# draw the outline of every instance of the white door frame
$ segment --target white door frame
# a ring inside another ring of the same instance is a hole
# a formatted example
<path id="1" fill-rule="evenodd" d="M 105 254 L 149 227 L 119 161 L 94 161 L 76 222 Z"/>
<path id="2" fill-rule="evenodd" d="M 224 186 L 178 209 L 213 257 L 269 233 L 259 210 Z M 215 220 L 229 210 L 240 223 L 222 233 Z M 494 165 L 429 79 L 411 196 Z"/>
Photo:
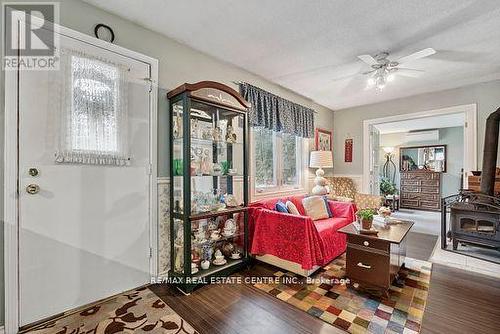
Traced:
<path id="1" fill-rule="evenodd" d="M 5 71 L 5 119 L 4 186 L 4 251 L 5 285 L 5 333 L 18 333 L 20 308 L 19 301 L 19 289 L 18 234 L 19 230 L 18 211 L 18 139 L 17 135 L 18 109 L 18 71 Z M 143 78 L 151 83 L 151 91 L 149 99 L 150 123 L 150 167 L 149 184 L 150 188 L 149 199 L 149 215 L 151 255 L 150 262 L 150 274 L 156 277 L 158 269 L 158 255 L 157 193 L 157 107 L 158 85 L 158 60 L 73 30 L 54 24 L 55 29 L 60 35 L 72 38 L 88 44 L 141 62 L 150 66 L 150 78 Z"/>
<path id="2" fill-rule="evenodd" d="M 363 193 L 368 193 L 370 188 L 369 186 L 370 178 L 369 169 L 370 171 L 369 132 L 369 126 L 383 123 L 423 118 L 432 116 L 462 113 L 465 115 L 464 135 L 464 170 L 465 172 L 477 169 L 477 104 L 473 104 L 459 105 L 450 107 L 425 111 L 413 113 L 403 114 L 375 119 L 363 120 L 363 172 L 362 187 Z M 464 181 L 467 182 L 467 179 L 464 175 Z"/>

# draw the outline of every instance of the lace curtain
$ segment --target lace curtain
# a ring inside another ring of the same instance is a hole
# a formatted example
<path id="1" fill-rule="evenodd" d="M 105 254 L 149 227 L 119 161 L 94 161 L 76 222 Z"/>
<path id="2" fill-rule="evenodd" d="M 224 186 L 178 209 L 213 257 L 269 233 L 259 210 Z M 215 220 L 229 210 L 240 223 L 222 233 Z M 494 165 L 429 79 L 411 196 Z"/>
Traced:
<path id="1" fill-rule="evenodd" d="M 102 165 L 128 165 L 130 161 L 127 139 L 128 122 L 127 99 L 127 81 L 128 69 L 122 65 L 77 51 L 65 49 L 61 51 L 61 59 L 58 83 L 59 109 L 61 117 L 60 121 L 59 142 L 55 160 L 59 163 L 68 163 Z"/>
<path id="2" fill-rule="evenodd" d="M 314 137 L 314 110 L 305 107 L 285 99 L 259 88 L 246 83 L 242 83 L 239 85 L 241 96 L 251 104 L 248 113 L 250 125 L 256 127 L 263 127 L 274 131 L 288 133 L 299 137 L 310 138 Z"/>

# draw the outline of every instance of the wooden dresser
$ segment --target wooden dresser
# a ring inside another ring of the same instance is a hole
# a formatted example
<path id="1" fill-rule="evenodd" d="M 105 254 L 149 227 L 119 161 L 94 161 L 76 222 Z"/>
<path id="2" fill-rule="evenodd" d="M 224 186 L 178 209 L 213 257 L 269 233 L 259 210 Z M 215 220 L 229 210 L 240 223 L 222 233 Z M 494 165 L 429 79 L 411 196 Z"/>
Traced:
<path id="1" fill-rule="evenodd" d="M 418 171 L 401 171 L 400 200 L 400 207 L 402 208 L 417 209 L 431 211 L 441 211 L 441 172 L 422 171 Z"/>
<path id="2" fill-rule="evenodd" d="M 350 279 L 352 285 L 356 288 L 356 284 L 365 290 L 378 290 L 384 292 L 387 296 L 387 290 L 390 286 L 392 281 L 396 278 L 400 269 L 404 264 L 406 253 L 406 236 L 414 222 L 402 222 L 399 224 L 390 226 L 388 229 L 379 229 L 378 235 L 366 235 L 362 234 L 351 224 L 339 229 L 339 232 L 347 234 L 346 276 Z"/>

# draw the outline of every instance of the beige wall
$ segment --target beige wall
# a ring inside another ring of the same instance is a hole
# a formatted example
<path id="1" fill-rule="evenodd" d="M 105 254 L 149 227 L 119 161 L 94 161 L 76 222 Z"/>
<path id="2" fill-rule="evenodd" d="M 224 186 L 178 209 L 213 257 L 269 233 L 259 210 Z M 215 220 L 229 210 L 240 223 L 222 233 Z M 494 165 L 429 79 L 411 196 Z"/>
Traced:
<path id="1" fill-rule="evenodd" d="M 500 80 L 472 85 L 454 89 L 408 97 L 375 104 L 334 111 L 334 174 L 362 174 L 363 164 L 362 160 L 363 150 L 363 120 L 372 119 L 389 116 L 437 109 L 459 105 L 476 103 L 478 112 L 478 168 L 481 169 L 485 124 L 487 116 L 500 106 Z M 347 137 L 354 138 L 353 163 L 344 163 L 344 141 Z"/>

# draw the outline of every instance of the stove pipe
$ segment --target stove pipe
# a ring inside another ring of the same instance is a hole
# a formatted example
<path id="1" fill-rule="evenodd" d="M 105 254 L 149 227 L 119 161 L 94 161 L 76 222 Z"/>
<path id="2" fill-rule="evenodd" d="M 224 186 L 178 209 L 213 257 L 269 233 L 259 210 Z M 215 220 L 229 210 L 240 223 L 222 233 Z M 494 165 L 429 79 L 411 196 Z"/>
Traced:
<path id="1" fill-rule="evenodd" d="M 499 138 L 500 112 L 500 107 L 495 112 L 491 113 L 487 119 L 486 125 L 484 146 L 483 151 L 483 159 L 481 179 L 480 189 L 482 193 L 490 196 L 494 195 L 495 178 L 498 148 Z"/>

